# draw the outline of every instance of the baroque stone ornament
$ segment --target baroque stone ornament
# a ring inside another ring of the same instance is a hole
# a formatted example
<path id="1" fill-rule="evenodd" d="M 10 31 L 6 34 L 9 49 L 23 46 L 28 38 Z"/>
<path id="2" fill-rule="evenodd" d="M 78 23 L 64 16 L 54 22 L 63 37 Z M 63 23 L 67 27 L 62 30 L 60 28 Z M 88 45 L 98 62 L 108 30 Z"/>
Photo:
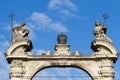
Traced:
<path id="1" fill-rule="evenodd" d="M 12 43 L 17 42 L 17 41 L 27 39 L 28 35 L 30 31 L 29 30 L 25 28 L 26 23 L 24 22 L 22 22 L 21 25 L 17 26 L 12 29 L 14 34 L 14 37 Z"/>
<path id="2" fill-rule="evenodd" d="M 62 33 L 63 34 L 58 35 L 57 41 L 58 39 L 58 44 L 56 44 L 54 48 L 55 52 L 53 53 L 49 52 L 51 51 L 49 50 L 41 55 L 30 54 L 32 49 L 32 43 L 31 41 L 27 39 L 28 33 L 29 35 L 29 29 L 28 31 L 25 27 L 25 24 L 21 24 L 20 26 L 14 27 L 14 29 L 13 30 L 15 35 L 13 39 L 14 40 L 13 43 L 8 49 L 6 53 L 6 58 L 8 62 L 11 66 L 10 67 L 10 80 L 32 80 L 33 78 L 37 73 L 38 72 L 46 68 L 53 67 L 72 67 L 81 69 L 86 72 L 87 72 L 91 79 L 92 80 L 114 80 L 114 69 L 113 64 L 116 63 L 117 57 L 118 59 L 118 54 L 116 50 L 112 44 L 111 45 L 112 41 L 106 36 L 106 27 L 101 25 L 99 22 L 96 22 L 96 26 L 94 31 L 95 39 L 96 40 L 93 40 L 91 44 L 91 49 L 96 53 L 92 53 L 89 55 L 85 55 L 76 50 L 72 54 L 70 51 L 70 45 L 65 43 L 67 42 L 67 36 Z"/>
<path id="3" fill-rule="evenodd" d="M 23 56 L 27 55 L 26 52 L 30 51 L 33 47 L 32 46 L 32 42 L 29 40 L 27 38 L 30 31 L 29 30 L 25 28 L 26 23 L 24 21 L 22 24 L 13 28 L 14 36 L 11 43 L 13 44 L 8 48 L 6 55 L 7 56 Z"/>
<path id="4" fill-rule="evenodd" d="M 95 24 L 96 28 L 95 26 L 94 34 L 96 38 L 96 40 L 102 40 L 109 43 L 112 43 L 112 40 L 106 36 L 107 27 L 105 25 L 101 25 L 99 21 L 96 21 Z"/>
<path id="5" fill-rule="evenodd" d="M 58 34 L 57 41 L 58 39 L 58 44 L 66 44 L 67 40 L 67 36 L 63 34 L 63 31 L 59 36 Z"/>

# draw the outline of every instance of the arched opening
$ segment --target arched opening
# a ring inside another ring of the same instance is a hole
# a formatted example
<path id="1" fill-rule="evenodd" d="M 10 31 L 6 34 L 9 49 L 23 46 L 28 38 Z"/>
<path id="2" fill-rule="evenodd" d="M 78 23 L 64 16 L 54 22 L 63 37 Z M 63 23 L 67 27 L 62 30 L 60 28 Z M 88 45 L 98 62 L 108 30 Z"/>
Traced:
<path id="1" fill-rule="evenodd" d="M 49 68 L 45 68 L 37 72 L 32 79 L 33 80 L 92 80 L 91 76 L 85 71 L 81 69 L 73 67 L 64 67 L 66 68 L 61 67 L 57 68 L 59 67 L 51 67 Z"/>

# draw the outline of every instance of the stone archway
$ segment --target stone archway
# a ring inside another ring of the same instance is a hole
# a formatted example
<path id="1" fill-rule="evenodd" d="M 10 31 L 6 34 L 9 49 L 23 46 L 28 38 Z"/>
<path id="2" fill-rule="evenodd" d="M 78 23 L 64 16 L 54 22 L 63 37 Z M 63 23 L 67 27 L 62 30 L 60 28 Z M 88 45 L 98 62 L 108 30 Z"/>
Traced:
<path id="1" fill-rule="evenodd" d="M 94 79 L 95 75 L 92 70 L 93 69 L 88 69 L 90 68 L 86 67 L 86 65 L 82 63 L 82 65 L 79 64 L 79 66 L 76 62 L 75 64 L 70 65 L 72 64 L 67 65 L 69 64 L 59 65 L 61 64 L 55 65 L 54 64 L 48 65 L 39 65 L 34 68 L 34 72 L 33 70 L 28 70 L 31 72 L 29 72 L 24 76 L 29 76 L 30 80 L 32 80 L 32 79 L 36 74 L 37 73 L 42 70 L 47 68 L 54 67 L 59 67 L 63 68 L 67 67 L 65 68 L 70 67 L 77 68 L 82 70 L 86 72 L 86 74 L 87 72 L 89 76 L 93 79 Z"/>
<path id="2" fill-rule="evenodd" d="M 51 79 L 55 79 L 55 80 L 59 79 L 66 80 L 68 79 L 73 80 L 71 79 L 75 80 L 77 79 L 78 80 L 82 80 L 82 79 L 86 80 L 90 79 L 88 80 L 93 80 L 88 72 L 84 70 L 77 67 L 69 67 L 71 66 L 65 67 L 61 67 L 56 66 L 52 67 L 47 67 L 39 71 L 35 74 L 31 80 L 36 80 L 40 79 L 41 80 L 46 79 L 44 80 Z"/>
<path id="3" fill-rule="evenodd" d="M 10 80 L 31 80 L 36 73 L 41 70 L 50 67 L 75 67 L 83 70 L 88 73 L 93 80 L 113 80 L 114 78 L 114 72 L 113 65 L 116 61 L 118 57 L 118 54 L 114 47 L 113 48 L 112 41 L 106 36 L 105 32 L 106 34 L 105 26 L 102 26 L 96 22 L 96 27 L 94 31 L 94 33 L 96 38 L 93 42 L 92 40 L 91 48 L 94 52 L 95 50 L 95 54 L 91 54 L 87 56 L 86 56 L 81 53 L 77 51 L 76 51 L 73 53 L 70 52 L 70 45 L 68 44 L 66 44 L 67 38 L 67 36 L 63 34 L 63 33 L 58 36 L 58 44 L 55 45 L 55 52 L 51 54 L 51 52 L 49 51 L 39 56 L 37 56 L 33 54 L 26 53 L 32 49 L 32 43 L 31 41 L 27 39 L 28 33 L 29 35 L 29 30 L 24 27 L 24 25 L 19 25 L 21 26 L 14 27 L 14 33 L 15 35 L 11 44 L 7 51 L 6 56 L 6 57 L 8 61 L 10 65 L 11 63 L 10 72 Z M 103 28 L 105 29 L 102 29 Z M 25 31 L 22 31 L 23 30 Z M 21 33 L 22 32 L 24 33 Z"/>

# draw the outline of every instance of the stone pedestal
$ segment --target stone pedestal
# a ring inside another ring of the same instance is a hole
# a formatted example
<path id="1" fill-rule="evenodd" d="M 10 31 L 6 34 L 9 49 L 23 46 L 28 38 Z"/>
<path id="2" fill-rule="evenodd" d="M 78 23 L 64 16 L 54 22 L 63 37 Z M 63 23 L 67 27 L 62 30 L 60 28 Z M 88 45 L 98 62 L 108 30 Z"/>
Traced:
<path id="1" fill-rule="evenodd" d="M 24 73 L 24 67 L 22 63 L 22 60 L 14 60 L 11 62 L 10 75 L 10 79 L 13 80 L 21 80 L 22 76 Z"/>
<path id="2" fill-rule="evenodd" d="M 70 55 L 70 45 L 66 44 L 59 44 L 55 45 L 55 49 L 54 47 L 55 51 L 55 54 L 53 55 L 60 55 L 58 56 L 62 55 L 62 56 L 66 55 Z"/>

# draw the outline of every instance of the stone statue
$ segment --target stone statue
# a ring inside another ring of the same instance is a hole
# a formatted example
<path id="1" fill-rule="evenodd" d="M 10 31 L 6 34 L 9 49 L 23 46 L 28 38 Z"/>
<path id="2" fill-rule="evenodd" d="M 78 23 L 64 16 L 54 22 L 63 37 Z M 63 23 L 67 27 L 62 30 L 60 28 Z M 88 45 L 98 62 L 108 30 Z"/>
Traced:
<path id="1" fill-rule="evenodd" d="M 93 32 L 96 37 L 96 40 L 100 40 L 105 41 L 111 43 L 112 43 L 112 40 L 107 37 L 106 35 L 107 27 L 105 25 L 101 25 L 99 21 L 96 21 L 95 26 L 96 26 L 94 30 L 94 32 Z"/>
<path id="2" fill-rule="evenodd" d="M 27 38 L 30 31 L 29 30 L 25 28 L 26 23 L 24 22 L 22 22 L 21 25 L 17 26 L 12 29 L 14 34 L 14 37 L 12 43 L 16 42 L 16 41 L 28 39 Z"/>

